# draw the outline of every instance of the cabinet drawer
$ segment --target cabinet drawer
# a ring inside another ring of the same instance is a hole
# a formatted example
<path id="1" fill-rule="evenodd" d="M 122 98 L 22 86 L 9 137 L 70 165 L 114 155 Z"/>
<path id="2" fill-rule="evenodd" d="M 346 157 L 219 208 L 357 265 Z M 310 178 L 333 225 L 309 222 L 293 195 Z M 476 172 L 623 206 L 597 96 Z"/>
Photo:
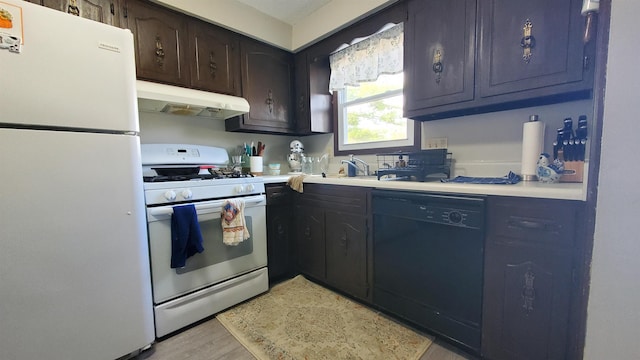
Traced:
<path id="1" fill-rule="evenodd" d="M 535 246 L 540 245 L 556 248 L 567 248 L 573 246 L 576 220 L 580 215 L 582 204 L 576 201 L 520 198 L 503 198 L 491 197 L 489 201 L 488 226 L 488 240 L 495 243 L 521 243 Z"/>
<path id="2" fill-rule="evenodd" d="M 289 186 L 283 184 L 281 185 L 267 185 L 265 189 L 267 201 L 267 205 L 278 205 L 287 204 L 291 202 L 292 198 L 292 191 Z"/>
<path id="3" fill-rule="evenodd" d="M 314 184 L 304 185 L 304 194 L 301 194 L 300 203 L 307 206 L 314 206 L 332 210 L 357 214 L 366 214 L 370 188 L 333 185 Z"/>

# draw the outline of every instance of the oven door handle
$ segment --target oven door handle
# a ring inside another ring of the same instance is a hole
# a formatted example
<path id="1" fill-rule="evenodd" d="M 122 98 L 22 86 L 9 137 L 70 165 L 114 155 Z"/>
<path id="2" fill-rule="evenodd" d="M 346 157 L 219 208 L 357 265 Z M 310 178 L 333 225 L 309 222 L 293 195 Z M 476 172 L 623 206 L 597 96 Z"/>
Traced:
<path id="1" fill-rule="evenodd" d="M 218 201 L 206 202 L 195 205 L 196 210 L 198 215 L 209 212 L 214 209 L 220 209 L 227 200 L 216 200 Z M 149 214 L 155 217 L 164 216 L 168 216 L 173 214 L 173 206 L 165 206 L 161 207 L 150 209 Z M 254 196 L 239 198 L 244 200 L 245 205 L 254 204 L 258 204 L 266 201 L 264 195 L 260 195 L 258 196 Z"/>

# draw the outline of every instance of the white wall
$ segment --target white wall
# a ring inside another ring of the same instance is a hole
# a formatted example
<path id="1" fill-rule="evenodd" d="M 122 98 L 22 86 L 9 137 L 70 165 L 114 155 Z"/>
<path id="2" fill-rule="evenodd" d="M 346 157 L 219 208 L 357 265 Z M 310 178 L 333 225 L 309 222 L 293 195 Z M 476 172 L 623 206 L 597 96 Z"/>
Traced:
<path id="1" fill-rule="evenodd" d="M 345 26 L 387 4 L 395 2 L 398 0 L 333 0 L 293 26 L 266 15 L 244 4 L 231 0 L 216 0 L 212 1 L 198 0 L 152 0 L 158 3 L 190 15 L 263 41 L 287 50 L 297 50 L 314 41 Z"/>
<path id="2" fill-rule="evenodd" d="M 521 160 L 523 124 L 528 121 L 530 115 L 537 114 L 541 122 L 545 123 L 545 152 L 552 154 L 552 144 L 556 137 L 556 129 L 562 127 L 564 118 L 569 117 L 573 119 L 575 129 L 579 115 L 587 115 L 588 120 L 593 124 L 593 103 L 590 99 L 572 102 L 468 116 L 426 122 L 422 123 L 422 141 L 424 149 L 428 138 L 448 137 L 448 150 L 452 152 L 455 163 L 454 175 L 485 176 L 493 177 L 506 175 L 509 170 L 519 174 Z"/>
<path id="3" fill-rule="evenodd" d="M 172 115 L 161 113 L 152 113 L 140 112 L 140 129 L 141 143 L 180 143 L 224 147 L 231 156 L 238 145 L 260 141 L 266 144 L 264 159 L 264 164 L 273 163 L 280 163 L 283 173 L 288 170 L 286 156 L 289 152 L 289 144 L 292 138 L 285 136 L 224 132 L 224 120 L 214 120 L 207 118 Z"/>
<path id="4" fill-rule="evenodd" d="M 640 192 L 637 187 L 640 177 L 638 158 L 640 151 L 638 110 L 640 89 L 640 74 L 636 45 L 637 31 L 629 31 L 637 26 L 637 16 L 640 12 L 640 2 L 636 0 L 613 0 L 608 58 L 600 172 L 598 194 L 594 250 L 593 254 L 591 286 L 588 308 L 585 359 L 591 360 L 612 359 L 640 359 L 640 279 L 640 238 L 637 225 L 640 212 Z"/>
<path id="5" fill-rule="evenodd" d="M 292 43 L 290 49 L 295 50 L 301 48 L 317 39 L 321 38 L 342 28 L 347 24 L 351 23 L 375 11 L 381 7 L 397 1 L 398 0 L 333 0 L 313 13 L 308 16 L 302 21 L 294 25 L 292 30 Z"/>
<path id="6" fill-rule="evenodd" d="M 266 15 L 244 4 L 231 0 L 217 0 L 213 1 L 197 0 L 153 0 L 162 5 L 173 8 L 187 14 L 235 31 L 242 34 L 255 38 L 287 50 L 291 50 L 292 38 L 292 27 L 288 24 Z"/>
<path id="7" fill-rule="evenodd" d="M 425 148 L 427 138 L 448 137 L 448 150 L 453 153 L 454 163 L 453 176 L 459 175 L 497 177 L 506 175 L 510 171 L 520 173 L 522 143 L 522 127 L 532 114 L 537 114 L 545 125 L 545 151 L 551 153 L 556 134 L 556 129 L 562 127 L 564 118 L 573 117 L 575 127 L 579 115 L 585 115 L 593 126 L 593 100 L 581 100 L 572 102 L 467 116 L 444 119 L 422 123 L 422 143 Z M 347 159 L 347 156 L 333 157 L 333 135 L 315 135 L 301 139 L 310 154 L 330 153 L 333 166 L 329 169 L 338 171 L 340 159 Z M 377 169 L 376 155 L 357 156 L 370 163 L 372 171 Z"/>

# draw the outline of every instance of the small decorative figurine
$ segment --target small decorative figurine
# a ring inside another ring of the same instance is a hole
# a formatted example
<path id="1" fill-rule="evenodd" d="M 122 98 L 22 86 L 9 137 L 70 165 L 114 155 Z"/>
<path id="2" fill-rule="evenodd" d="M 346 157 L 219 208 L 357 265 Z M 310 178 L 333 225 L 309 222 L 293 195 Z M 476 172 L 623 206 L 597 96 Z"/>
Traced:
<path id="1" fill-rule="evenodd" d="M 564 171 L 564 166 L 563 162 L 557 159 L 551 161 L 549 154 L 545 153 L 541 153 L 538 160 L 537 165 L 537 177 L 540 182 L 549 183 L 554 183 L 558 182 Z"/>

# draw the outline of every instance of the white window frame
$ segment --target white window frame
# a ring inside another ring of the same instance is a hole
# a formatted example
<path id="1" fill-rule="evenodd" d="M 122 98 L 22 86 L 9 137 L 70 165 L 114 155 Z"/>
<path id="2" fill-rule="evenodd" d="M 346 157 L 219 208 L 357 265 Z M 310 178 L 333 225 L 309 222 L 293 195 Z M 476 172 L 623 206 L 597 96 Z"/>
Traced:
<path id="1" fill-rule="evenodd" d="M 403 94 L 403 88 L 390 91 L 363 98 L 356 99 L 351 101 L 345 101 L 346 95 L 345 90 L 338 90 L 338 118 L 337 122 L 338 126 L 337 132 L 338 142 L 338 151 L 345 151 L 379 149 L 405 147 L 410 147 L 415 145 L 415 127 L 414 120 L 406 118 L 407 122 L 407 139 L 383 141 L 374 141 L 355 144 L 346 144 L 345 139 L 347 131 L 346 130 L 347 125 L 345 120 L 346 116 L 346 107 L 375 101 Z"/>

